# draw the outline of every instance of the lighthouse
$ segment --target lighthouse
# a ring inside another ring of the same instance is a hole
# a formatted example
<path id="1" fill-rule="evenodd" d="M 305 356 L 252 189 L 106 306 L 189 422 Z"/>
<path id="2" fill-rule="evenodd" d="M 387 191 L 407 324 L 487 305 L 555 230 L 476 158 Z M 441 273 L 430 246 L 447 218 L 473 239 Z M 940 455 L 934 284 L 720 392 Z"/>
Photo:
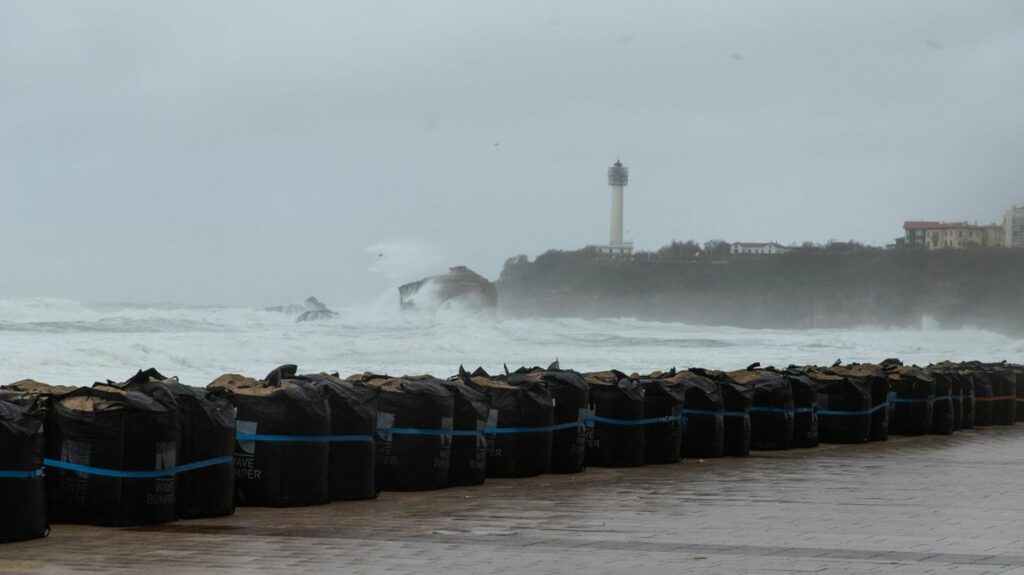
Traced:
<path id="1" fill-rule="evenodd" d="M 609 243 L 604 245 L 595 245 L 587 246 L 604 256 L 610 256 L 614 258 L 626 258 L 632 255 L 633 243 L 624 241 L 623 224 L 624 188 L 628 182 L 629 170 L 618 159 L 607 171 L 608 183 L 611 189 L 611 211 Z"/>
<path id="2" fill-rule="evenodd" d="M 621 161 L 617 160 L 614 165 L 608 168 L 608 183 L 611 188 L 612 195 L 610 235 L 609 247 L 623 246 L 623 190 L 628 182 L 628 168 L 622 165 Z"/>

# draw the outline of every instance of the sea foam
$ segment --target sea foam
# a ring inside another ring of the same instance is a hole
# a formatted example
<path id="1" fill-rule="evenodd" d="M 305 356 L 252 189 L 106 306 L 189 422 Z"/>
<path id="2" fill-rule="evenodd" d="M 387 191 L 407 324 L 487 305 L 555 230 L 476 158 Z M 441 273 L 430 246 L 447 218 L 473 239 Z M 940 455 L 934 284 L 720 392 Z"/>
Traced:
<path id="1" fill-rule="evenodd" d="M 0 384 L 28 377 L 56 384 L 86 385 L 109 378 L 123 380 L 140 368 L 155 367 L 164 373 L 177 375 L 188 385 L 204 385 L 225 371 L 261 376 L 280 364 L 297 363 L 302 371 L 377 372 L 396 374 L 431 373 L 442 378 L 456 372 L 460 364 L 499 372 L 503 366 L 545 365 L 558 358 L 564 367 L 580 370 L 616 369 L 638 372 L 695 365 L 727 369 L 743 367 L 754 361 L 772 365 L 868 361 L 894 357 L 921 364 L 942 360 L 1022 360 L 1024 341 L 981 330 L 898 329 L 759 330 L 628 319 L 513 318 L 474 313 L 448 306 L 430 312 L 400 311 L 393 293 L 369 305 L 334 307 L 340 316 L 325 321 L 297 323 L 291 315 L 249 308 L 115 305 L 90 305 L 68 300 L 42 299 L 0 299 Z"/>

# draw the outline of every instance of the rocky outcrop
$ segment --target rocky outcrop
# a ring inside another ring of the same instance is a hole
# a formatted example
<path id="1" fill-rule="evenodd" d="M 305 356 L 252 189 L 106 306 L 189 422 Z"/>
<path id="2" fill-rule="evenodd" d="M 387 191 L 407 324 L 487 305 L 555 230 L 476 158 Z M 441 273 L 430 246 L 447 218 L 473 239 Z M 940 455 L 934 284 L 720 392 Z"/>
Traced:
<path id="1" fill-rule="evenodd" d="M 493 309 L 497 307 L 497 289 L 493 283 L 464 266 L 457 266 L 449 269 L 448 275 L 434 276 L 399 286 L 400 304 L 404 309 L 443 305 L 450 302 L 462 302 L 484 309 Z"/>
<path id="2" fill-rule="evenodd" d="M 265 308 L 266 311 L 270 311 L 283 313 L 291 315 L 298 314 L 296 322 L 317 321 L 335 317 L 339 314 L 329 309 L 315 297 L 311 296 L 301 304 L 291 304 L 283 306 L 277 306 Z"/>

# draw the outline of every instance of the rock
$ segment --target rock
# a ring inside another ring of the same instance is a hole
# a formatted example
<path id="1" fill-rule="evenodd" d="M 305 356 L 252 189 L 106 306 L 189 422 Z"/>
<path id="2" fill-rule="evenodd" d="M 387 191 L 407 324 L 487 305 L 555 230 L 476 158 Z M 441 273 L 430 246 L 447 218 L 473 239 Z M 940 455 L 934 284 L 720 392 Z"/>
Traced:
<path id="1" fill-rule="evenodd" d="M 495 309 L 497 305 L 497 289 L 493 283 L 463 265 L 450 268 L 448 275 L 433 276 L 400 286 L 400 303 L 403 309 L 423 307 L 428 303 L 438 307 L 452 301 L 464 301 L 485 309 Z"/>

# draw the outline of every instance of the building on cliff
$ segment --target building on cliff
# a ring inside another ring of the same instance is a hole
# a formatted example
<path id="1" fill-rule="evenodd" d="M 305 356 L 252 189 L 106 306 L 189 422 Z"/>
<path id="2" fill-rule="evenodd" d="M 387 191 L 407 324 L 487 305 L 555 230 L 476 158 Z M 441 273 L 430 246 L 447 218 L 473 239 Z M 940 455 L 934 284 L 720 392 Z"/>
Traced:
<path id="1" fill-rule="evenodd" d="M 774 255 L 783 254 L 791 251 L 790 248 L 785 247 L 775 242 L 762 243 L 740 242 L 735 242 L 730 245 L 730 255 Z"/>
<path id="2" fill-rule="evenodd" d="M 1003 226 L 1004 236 L 1003 242 L 1006 247 L 1019 248 L 1024 248 L 1024 207 L 1013 206 L 1005 213 Z"/>
<path id="3" fill-rule="evenodd" d="M 998 247 L 1004 245 L 1004 227 L 997 224 L 980 225 L 963 222 L 911 221 L 905 221 L 903 226 L 904 232 L 903 245 L 922 247 L 930 250 L 941 249 L 962 249 L 972 247 Z"/>

